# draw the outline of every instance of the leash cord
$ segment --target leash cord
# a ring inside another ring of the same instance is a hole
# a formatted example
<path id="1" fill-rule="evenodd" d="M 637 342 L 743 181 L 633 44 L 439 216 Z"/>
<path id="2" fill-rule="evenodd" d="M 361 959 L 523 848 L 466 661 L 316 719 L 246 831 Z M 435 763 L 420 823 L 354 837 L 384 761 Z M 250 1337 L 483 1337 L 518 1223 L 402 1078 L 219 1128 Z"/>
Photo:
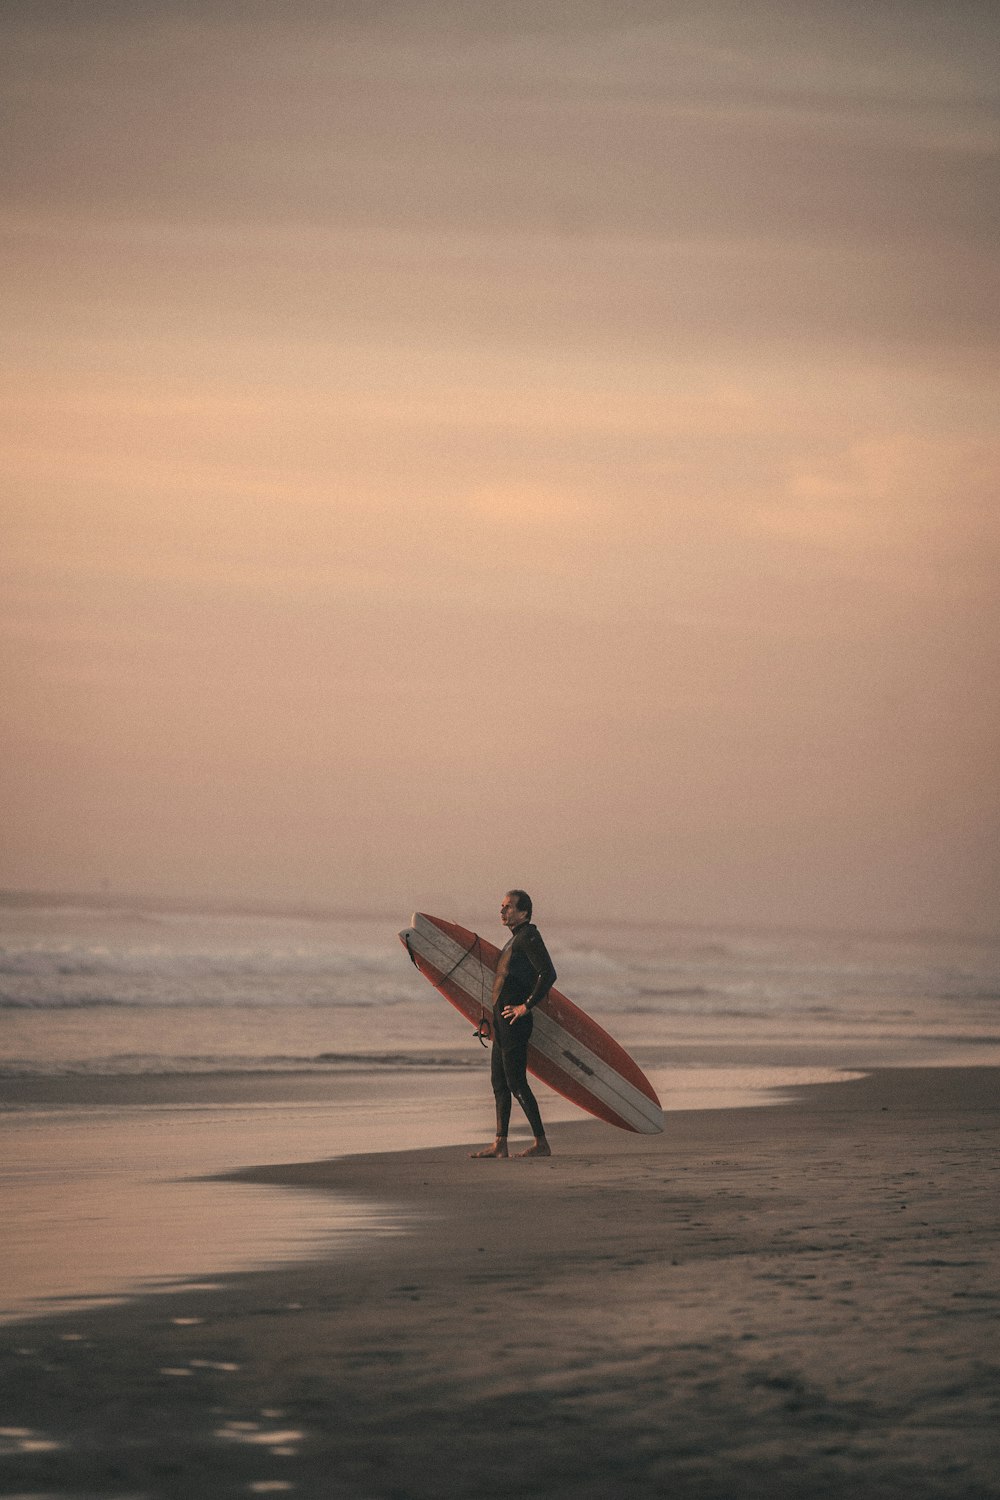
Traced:
<path id="1" fill-rule="evenodd" d="M 441 983 L 446 983 L 461 965 L 475 950 L 480 949 L 480 971 L 481 995 L 480 1002 L 485 1011 L 485 987 L 482 980 L 484 969 L 481 956 L 481 941 L 478 934 L 474 934 L 472 943 L 469 948 L 462 952 L 447 974 L 443 976 Z M 492 1038 L 492 1028 L 490 1020 L 484 1015 L 473 1034 L 485 1049 Z M 411 945 L 409 931 L 404 936 L 405 945 L 412 964 L 419 968 Z"/>

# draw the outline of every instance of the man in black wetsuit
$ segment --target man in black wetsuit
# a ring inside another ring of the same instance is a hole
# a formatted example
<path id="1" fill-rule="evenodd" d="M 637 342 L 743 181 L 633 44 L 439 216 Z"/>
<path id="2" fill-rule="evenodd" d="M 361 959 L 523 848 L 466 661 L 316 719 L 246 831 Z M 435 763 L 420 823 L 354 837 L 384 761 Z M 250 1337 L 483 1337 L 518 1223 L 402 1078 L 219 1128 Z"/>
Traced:
<path id="1" fill-rule="evenodd" d="M 493 1146 L 472 1154 L 475 1158 L 507 1158 L 507 1139 L 512 1097 L 516 1097 L 527 1118 L 535 1140 L 519 1157 L 551 1156 L 535 1097 L 528 1084 L 526 1071 L 528 1046 L 533 1024 L 531 1012 L 547 995 L 557 976 L 541 935 L 531 920 L 532 903 L 525 891 L 515 890 L 507 892 L 500 907 L 501 922 L 510 929 L 511 937 L 499 956 L 493 988 L 493 1041 L 491 1061 L 491 1079 L 496 1105 L 496 1137 Z"/>

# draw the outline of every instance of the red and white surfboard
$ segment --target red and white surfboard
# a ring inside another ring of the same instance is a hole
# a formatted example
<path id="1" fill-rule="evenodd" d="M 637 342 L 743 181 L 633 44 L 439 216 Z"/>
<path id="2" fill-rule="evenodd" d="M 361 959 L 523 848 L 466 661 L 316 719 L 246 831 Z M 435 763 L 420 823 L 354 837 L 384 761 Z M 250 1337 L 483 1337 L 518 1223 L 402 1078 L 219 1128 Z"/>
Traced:
<path id="1" fill-rule="evenodd" d="M 555 1091 L 595 1116 L 621 1129 L 652 1135 L 663 1130 L 662 1108 L 651 1084 L 630 1056 L 606 1031 L 555 988 L 533 1012 L 533 1029 L 528 1051 L 528 1070 Z M 400 938 L 420 972 L 476 1028 L 483 1028 L 486 1035 L 492 1023 L 492 986 L 500 950 L 487 940 L 457 924 L 416 912 Z"/>

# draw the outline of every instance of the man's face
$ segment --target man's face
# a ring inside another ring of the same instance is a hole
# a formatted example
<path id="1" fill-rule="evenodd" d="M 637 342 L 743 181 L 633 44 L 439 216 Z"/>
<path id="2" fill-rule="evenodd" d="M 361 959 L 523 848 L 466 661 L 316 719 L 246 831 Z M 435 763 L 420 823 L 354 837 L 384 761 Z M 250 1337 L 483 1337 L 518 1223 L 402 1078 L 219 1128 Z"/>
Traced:
<path id="1" fill-rule="evenodd" d="M 515 899 L 509 893 L 504 896 L 500 909 L 501 920 L 504 925 L 512 930 L 526 920 L 526 914 L 517 907 Z"/>

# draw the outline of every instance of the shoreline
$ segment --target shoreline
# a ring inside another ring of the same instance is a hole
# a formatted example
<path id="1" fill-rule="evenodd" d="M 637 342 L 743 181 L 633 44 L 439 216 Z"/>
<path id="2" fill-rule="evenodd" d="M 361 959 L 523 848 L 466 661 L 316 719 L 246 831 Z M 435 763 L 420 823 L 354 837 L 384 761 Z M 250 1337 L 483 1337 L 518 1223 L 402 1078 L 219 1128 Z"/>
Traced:
<path id="1" fill-rule="evenodd" d="M 1000 1461 L 1000 1294 L 996 1251 L 1000 1069 L 902 1069 L 802 1090 L 798 1097 L 758 1109 L 673 1112 L 661 1137 L 628 1136 L 584 1119 L 552 1129 L 556 1155 L 543 1161 L 471 1162 L 461 1146 L 249 1167 L 225 1179 L 348 1193 L 402 1214 L 407 1228 L 317 1260 L 222 1278 L 218 1285 L 0 1329 L 6 1439 L 0 1439 L 0 1486 L 13 1492 L 225 1496 L 278 1490 L 313 1497 L 607 1496 L 748 1497 L 951 1497 L 990 1493 Z"/>
<path id="2" fill-rule="evenodd" d="M 382 1095 L 434 1076 L 445 1091 L 467 1089 L 484 1103 L 484 1118 L 492 1112 L 487 1063 L 459 1063 L 439 1068 L 429 1064 L 374 1069 L 361 1058 L 356 1065 L 330 1070 L 291 1068 L 267 1071 L 213 1069 L 205 1072 L 84 1073 L 29 1073 L 0 1075 L 0 1112 L 49 1107 L 187 1107 L 235 1105 L 245 1107 L 273 1104 L 335 1104 L 345 1098 Z M 774 1054 L 776 1050 L 763 1044 L 756 1059 L 752 1049 L 743 1049 L 741 1064 L 726 1064 L 725 1055 L 711 1066 L 700 1060 L 714 1049 L 700 1048 L 676 1049 L 679 1060 L 671 1069 L 643 1056 L 643 1065 L 660 1085 L 665 1115 L 707 1106 L 674 1102 L 690 1093 L 701 1099 L 713 1088 L 725 1091 L 716 1108 L 760 1107 L 761 1095 L 858 1076 L 871 1070 L 869 1065 L 831 1065 L 822 1048 L 793 1050 L 789 1059 Z M 545 1087 L 546 1112 L 559 1122 L 576 1120 L 584 1111 Z M 697 1086 L 691 1091 L 679 1085 L 693 1080 Z"/>
<path id="3" fill-rule="evenodd" d="M 234 1172 L 255 1165 L 390 1152 L 405 1147 L 455 1146 L 478 1136 L 492 1113 L 481 1070 L 447 1068 L 434 1076 L 426 1070 L 250 1073 L 31 1076 L 0 1081 L 0 1104 L 11 1149 L 0 1176 L 6 1214 L 0 1219 L 0 1259 L 5 1273 L 0 1292 L 0 1325 L 87 1306 L 97 1298 L 110 1303 L 189 1281 L 310 1259 L 365 1232 L 364 1214 L 355 1197 L 327 1192 L 281 1194 Z M 669 1110 L 766 1106 L 787 1096 L 793 1085 L 846 1076 L 827 1068 L 753 1068 L 737 1074 L 730 1069 L 688 1070 L 665 1079 Z M 544 1105 L 551 1133 L 584 1118 L 578 1109 L 552 1094 Z M 376 1204 L 367 1210 L 371 1232 L 382 1233 L 386 1219 Z M 529 1138 L 515 1120 L 513 1150 Z M 229 1186 L 212 1192 L 212 1180 Z"/>

